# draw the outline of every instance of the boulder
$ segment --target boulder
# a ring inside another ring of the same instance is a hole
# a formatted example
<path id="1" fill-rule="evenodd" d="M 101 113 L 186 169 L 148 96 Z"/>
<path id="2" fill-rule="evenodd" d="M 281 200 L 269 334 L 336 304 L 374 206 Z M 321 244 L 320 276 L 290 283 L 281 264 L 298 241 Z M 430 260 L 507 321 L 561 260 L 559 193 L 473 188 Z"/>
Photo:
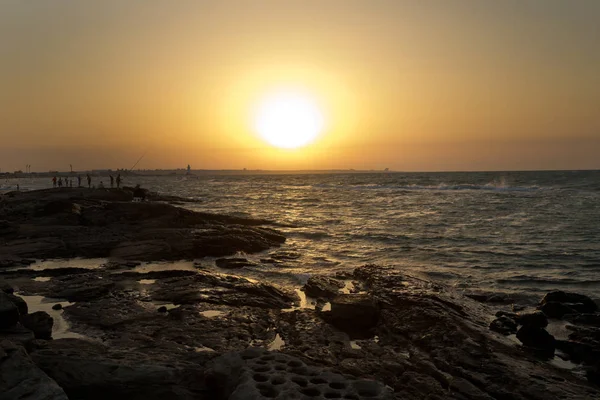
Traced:
<path id="1" fill-rule="evenodd" d="M 491 322 L 489 326 L 491 330 L 502 334 L 507 335 L 513 334 L 517 332 L 517 323 L 512 319 L 506 316 L 500 316 L 500 317 Z"/>
<path id="2" fill-rule="evenodd" d="M 311 276 L 308 280 L 303 289 L 307 296 L 317 298 L 321 297 L 331 299 L 335 297 L 339 294 L 339 290 L 345 286 L 343 282 L 326 276 Z"/>
<path id="3" fill-rule="evenodd" d="M 12 294 L 14 291 L 13 287 L 6 281 L 2 279 L 0 279 L 0 292 L 3 292 L 8 294 Z"/>
<path id="4" fill-rule="evenodd" d="M 19 320 L 19 310 L 12 300 L 11 296 L 3 292 L 0 292 L 0 329 L 4 328 L 8 328 L 14 326 Z"/>
<path id="5" fill-rule="evenodd" d="M 548 326 L 548 320 L 546 316 L 543 312 L 534 312 L 530 313 L 518 314 L 516 318 L 517 323 L 521 325 L 528 326 L 533 326 L 541 328 L 544 328 Z"/>
<path id="6" fill-rule="evenodd" d="M 26 399 L 35 400 L 69 400 L 61 387 L 34 364 L 23 348 L 5 340 L 0 342 L 0 381 L 0 397 L 4 400 L 22 400 Z"/>
<path id="7" fill-rule="evenodd" d="M 14 303 L 17 307 L 19 311 L 20 315 L 26 315 L 28 312 L 28 306 L 25 300 L 24 300 L 20 297 L 13 294 L 8 294 L 9 299 Z"/>
<path id="8" fill-rule="evenodd" d="M 540 306 L 540 309 L 547 317 L 552 318 L 561 319 L 564 315 L 577 313 L 575 309 L 571 308 L 568 304 L 552 301 L 547 302 Z"/>
<path id="9" fill-rule="evenodd" d="M 592 299 L 587 296 L 575 293 L 560 291 L 554 291 L 545 295 L 540 304 L 541 307 L 548 303 L 554 302 L 569 306 L 570 307 L 581 313 L 593 313 L 598 311 L 598 306 Z"/>
<path id="10" fill-rule="evenodd" d="M 34 334 L 36 339 L 44 339 L 49 340 L 52 336 L 52 329 L 54 320 L 49 314 L 43 311 L 38 311 L 33 313 L 21 316 L 21 322 L 24 327 L 31 330 Z"/>
<path id="11" fill-rule="evenodd" d="M 335 297 L 331 302 L 331 311 L 323 314 L 330 323 L 343 331 L 353 335 L 362 336 L 377 325 L 380 310 L 376 302 L 368 294 L 342 294 Z"/>
<path id="12" fill-rule="evenodd" d="M 591 314 L 568 314 L 563 316 L 563 319 L 578 325 L 584 325 L 596 327 L 600 328 L 600 314 Z"/>
<path id="13" fill-rule="evenodd" d="M 542 350 L 546 353 L 553 354 L 556 347 L 556 339 L 544 329 L 536 326 L 527 325 L 520 328 L 517 332 L 517 338 L 522 342 L 524 346 Z"/>
<path id="14" fill-rule="evenodd" d="M 304 398 L 319 399 L 329 399 L 333 398 L 356 399 L 364 398 L 375 399 L 394 399 L 393 394 L 390 388 L 377 381 L 362 379 L 358 380 L 343 376 L 326 369 L 308 366 L 300 359 L 288 355 L 275 352 L 271 353 L 261 348 L 250 348 L 243 351 L 227 353 L 213 360 L 206 375 L 210 398 L 236 400 L 261 399 L 267 398 L 290 399 L 300 399 Z"/>
<path id="15" fill-rule="evenodd" d="M 556 348 L 562 351 L 570 356 L 571 361 L 578 363 L 585 363 L 590 364 L 600 360 L 600 346 L 596 345 L 596 346 L 587 343 L 583 343 L 569 340 L 556 340 Z"/>

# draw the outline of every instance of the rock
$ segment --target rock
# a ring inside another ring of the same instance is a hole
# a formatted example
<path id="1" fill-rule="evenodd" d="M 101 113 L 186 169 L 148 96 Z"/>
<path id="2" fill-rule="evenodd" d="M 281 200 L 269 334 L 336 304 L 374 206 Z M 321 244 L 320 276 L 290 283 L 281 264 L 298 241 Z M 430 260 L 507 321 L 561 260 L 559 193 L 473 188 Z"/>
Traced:
<path id="1" fill-rule="evenodd" d="M 43 311 L 38 311 L 33 313 L 21 316 L 21 322 L 24 327 L 31 330 L 34 334 L 36 339 L 51 339 L 52 335 L 52 329 L 54 320 L 49 314 Z"/>
<path id="2" fill-rule="evenodd" d="M 517 332 L 517 338 L 522 342 L 524 346 L 542 350 L 550 354 L 553 354 L 556 347 L 556 339 L 544 329 L 539 327 L 528 325 L 524 325 Z"/>
<path id="3" fill-rule="evenodd" d="M 62 304 L 58 303 L 56 305 L 55 303 L 52 307 L 53 310 L 61 310 L 63 308 Z"/>
<path id="4" fill-rule="evenodd" d="M 215 260 L 215 263 L 218 267 L 226 269 L 237 269 L 249 266 L 256 266 L 256 264 L 244 258 L 220 258 Z"/>
<path id="5" fill-rule="evenodd" d="M 502 334 L 507 335 L 513 334 L 517 332 L 517 323 L 512 319 L 506 316 L 501 316 L 490 323 L 490 329 L 494 331 Z"/>
<path id="6" fill-rule="evenodd" d="M 0 397 L 4 400 L 23 400 L 27 399 L 36 400 L 68 400 L 67 396 L 58 384 L 51 379 L 34 364 L 22 347 L 13 345 L 11 342 L 3 341 L 0 344 L 0 352 L 4 354 L 0 359 Z"/>
<path id="7" fill-rule="evenodd" d="M 2 279 L 0 279 L 0 291 L 9 294 L 13 294 L 14 292 L 14 290 L 12 286 L 6 281 Z"/>
<path id="8" fill-rule="evenodd" d="M 166 306 L 162 306 L 160 307 L 159 307 L 157 311 L 160 313 L 166 313 L 168 310 Z"/>
<path id="9" fill-rule="evenodd" d="M 26 315 L 28 312 L 28 306 L 26 302 L 20 297 L 16 295 L 12 294 L 8 294 L 9 299 L 16 305 L 19 311 L 20 315 Z"/>
<path id="10" fill-rule="evenodd" d="M 545 314 L 541 312 L 532 312 L 534 313 L 519 314 L 517 315 L 516 322 L 521 325 L 528 326 L 532 326 L 542 328 L 548 327 L 548 320 Z"/>
<path id="11" fill-rule="evenodd" d="M 148 351 L 132 351 L 114 350 L 99 343 L 75 339 L 59 339 L 46 342 L 46 347 L 31 351 L 31 358 L 40 368 L 60 385 L 70 398 L 81 399 L 179 399 L 187 400 L 206 398 L 202 395 L 204 389 L 203 367 L 195 363 L 162 359 Z"/>
<path id="12" fill-rule="evenodd" d="M 331 309 L 326 318 L 332 324 L 345 332 L 355 335 L 361 336 L 368 333 L 371 328 L 375 327 L 379 319 L 379 309 L 376 302 L 368 295 L 364 294 L 342 294 L 335 297 L 331 302 Z"/>
<path id="13" fill-rule="evenodd" d="M 576 310 L 572 308 L 567 304 L 551 301 L 543 304 L 540 308 L 541 310 L 547 317 L 561 319 L 564 315 L 571 314 L 575 314 Z"/>
<path id="14" fill-rule="evenodd" d="M 582 362 L 590 364 L 597 362 L 600 358 L 600 346 L 596 345 L 596 346 L 590 344 L 573 341 L 560 340 L 556 340 L 556 348 L 562 351 L 570 356 L 571 360 L 576 363 L 582 363 Z"/>
<path id="15" fill-rule="evenodd" d="M 592 299 L 587 296 L 570 292 L 558 291 L 554 291 L 545 295 L 540 304 L 541 307 L 548 303 L 553 302 L 564 304 L 574 309 L 580 313 L 593 313 L 598 311 L 598 306 Z"/>
<path id="16" fill-rule="evenodd" d="M 0 329 L 5 328 L 9 328 L 16 325 L 19 320 L 19 310 L 12 300 L 11 296 L 3 292 L 0 292 Z"/>
<path id="17" fill-rule="evenodd" d="M 586 325 L 600 328 L 600 314 L 591 314 L 568 314 L 563 316 L 563 320 L 564 319 L 575 324 L 582 325 Z"/>
<path id="18" fill-rule="evenodd" d="M 298 358 L 279 353 L 272 353 L 260 348 L 250 348 L 244 351 L 227 353 L 213 360 L 207 373 L 207 380 L 212 398 L 239 400 L 272 398 L 283 399 L 301 398 L 324 399 L 338 398 L 353 399 L 367 398 L 378 399 L 394 399 L 392 391 L 384 385 L 376 381 L 351 379 L 324 369 L 308 366 Z"/>
<path id="19" fill-rule="evenodd" d="M 339 290 L 345 286 L 343 282 L 326 276 L 313 276 L 308 279 L 302 290 L 306 293 L 307 296 L 315 298 L 322 298 L 320 297 L 331 299 L 335 297 L 339 294 Z"/>
<path id="20" fill-rule="evenodd" d="M 0 329 L 0 340 L 7 340 L 19 345 L 29 348 L 35 337 L 32 331 L 25 328 L 20 324 L 17 324 L 11 327 Z"/>

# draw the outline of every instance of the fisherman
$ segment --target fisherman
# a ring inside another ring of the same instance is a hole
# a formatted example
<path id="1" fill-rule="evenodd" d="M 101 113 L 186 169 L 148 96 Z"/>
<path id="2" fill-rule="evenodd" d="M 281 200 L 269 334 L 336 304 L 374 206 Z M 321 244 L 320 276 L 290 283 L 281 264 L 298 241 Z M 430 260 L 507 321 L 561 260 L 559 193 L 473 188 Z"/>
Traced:
<path id="1" fill-rule="evenodd" d="M 57 179 L 55 175 L 52 179 L 54 189 L 55 187 L 56 189 L 57 183 Z"/>
<path id="2" fill-rule="evenodd" d="M 88 188 L 91 188 L 91 183 L 92 179 L 90 175 L 91 174 L 87 174 L 87 178 Z"/>
<path id="3" fill-rule="evenodd" d="M 117 188 L 120 188 L 121 180 L 122 180 L 120 172 L 117 176 L 116 180 Z"/>
<path id="4" fill-rule="evenodd" d="M 78 185 L 78 187 L 81 187 L 81 177 L 79 174 L 77 177 Z"/>
<path id="5" fill-rule="evenodd" d="M 109 175 L 110 179 L 110 187 L 113 188 L 114 186 L 114 177 L 111 175 Z"/>
<path id="6" fill-rule="evenodd" d="M 58 186 L 59 188 L 62 187 L 63 183 L 61 176 L 58 180 Z"/>

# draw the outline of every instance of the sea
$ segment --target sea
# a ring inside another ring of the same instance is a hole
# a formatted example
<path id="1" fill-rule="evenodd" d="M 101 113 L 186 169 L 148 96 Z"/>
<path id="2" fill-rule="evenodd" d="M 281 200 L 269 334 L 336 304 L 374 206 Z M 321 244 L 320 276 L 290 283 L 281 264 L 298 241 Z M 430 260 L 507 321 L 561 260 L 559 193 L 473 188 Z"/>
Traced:
<path id="1" fill-rule="evenodd" d="M 234 271 L 242 275 L 285 285 L 301 286 L 312 274 L 332 274 L 349 271 L 364 264 L 378 264 L 391 266 L 412 275 L 442 282 L 466 293 L 486 293 L 509 294 L 518 302 L 531 303 L 539 300 L 546 292 L 558 289 L 586 294 L 596 299 L 600 298 L 600 171 L 543 171 L 539 172 L 360 173 L 237 174 L 216 174 L 156 176 L 125 176 L 125 184 L 141 186 L 161 193 L 193 198 L 198 201 L 182 206 L 195 210 L 267 219 L 289 239 L 281 248 L 251 255 L 239 255 L 257 262 L 257 266 Z M 51 187 L 50 179 L 19 179 L 21 190 Z M 277 263 L 260 262 L 274 255 L 280 259 Z M 214 267 L 214 259 L 199 260 L 209 267 Z M 4 187 L 16 184 L 6 181 Z"/>

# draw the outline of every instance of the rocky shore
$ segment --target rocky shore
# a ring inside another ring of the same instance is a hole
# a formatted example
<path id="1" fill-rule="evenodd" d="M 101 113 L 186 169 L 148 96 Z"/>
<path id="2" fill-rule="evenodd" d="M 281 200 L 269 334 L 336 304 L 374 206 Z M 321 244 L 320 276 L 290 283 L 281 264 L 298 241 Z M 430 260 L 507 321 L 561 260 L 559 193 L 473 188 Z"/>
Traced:
<path id="1" fill-rule="evenodd" d="M 597 304 L 585 296 L 561 292 L 548 293 L 535 308 L 517 311 L 509 304 L 498 305 L 465 296 L 448 287 L 381 266 L 367 265 L 337 276 L 312 276 L 302 288 L 283 288 L 230 274 L 251 264 L 234 254 L 268 251 L 286 240 L 266 221 L 191 212 L 168 203 L 184 199 L 152 197 L 150 202 L 133 203 L 129 191 L 65 189 L 18 193 L 0 201 L 0 389 L 1 399 L 330 399 L 600 399 L 600 315 Z M 205 256 L 222 257 L 221 270 L 207 270 L 200 266 L 184 269 L 144 270 L 144 261 L 197 259 Z M 84 261 L 44 268 L 44 262 L 29 268 L 34 259 L 62 259 L 67 257 L 104 258 L 101 265 L 88 266 Z"/>

